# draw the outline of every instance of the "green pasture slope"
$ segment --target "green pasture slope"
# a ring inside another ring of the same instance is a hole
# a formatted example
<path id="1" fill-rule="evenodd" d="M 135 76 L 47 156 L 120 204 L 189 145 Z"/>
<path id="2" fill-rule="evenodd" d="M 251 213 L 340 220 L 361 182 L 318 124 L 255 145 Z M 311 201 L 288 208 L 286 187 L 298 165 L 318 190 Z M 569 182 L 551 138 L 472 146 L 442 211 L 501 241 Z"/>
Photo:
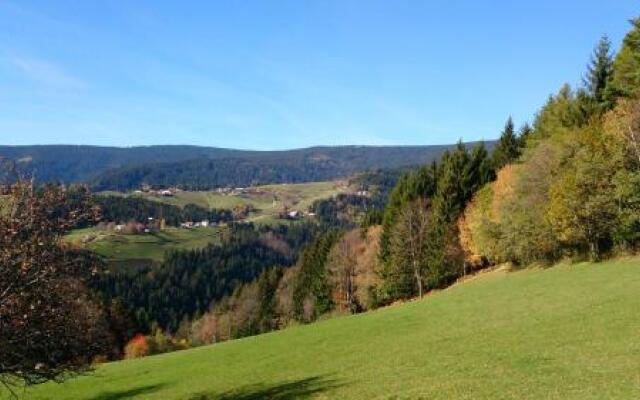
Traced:
<path id="1" fill-rule="evenodd" d="M 595 264 L 584 263 L 513 272 L 495 271 L 484 274 L 424 299 L 356 316 L 342 317 L 260 336 L 143 359 L 112 363 L 99 367 L 93 376 L 81 377 L 64 384 L 48 384 L 27 390 L 26 397 L 33 400 L 54 399 L 112 400 L 119 399 L 184 399 L 191 400 L 236 399 L 553 399 L 640 399 L 640 258 Z"/>
<path id="2" fill-rule="evenodd" d="M 94 228 L 90 228 L 77 230 L 66 236 L 65 240 L 78 243 L 87 248 L 111 260 L 117 261 L 143 259 L 161 262 L 166 252 L 170 250 L 182 250 L 202 248 L 209 244 L 219 241 L 222 227 L 209 227 L 205 228 L 182 229 L 178 228 L 168 228 L 160 232 L 135 235 L 127 235 L 104 231 Z M 93 239 L 85 243 L 81 242 L 84 237 L 90 237 Z"/>

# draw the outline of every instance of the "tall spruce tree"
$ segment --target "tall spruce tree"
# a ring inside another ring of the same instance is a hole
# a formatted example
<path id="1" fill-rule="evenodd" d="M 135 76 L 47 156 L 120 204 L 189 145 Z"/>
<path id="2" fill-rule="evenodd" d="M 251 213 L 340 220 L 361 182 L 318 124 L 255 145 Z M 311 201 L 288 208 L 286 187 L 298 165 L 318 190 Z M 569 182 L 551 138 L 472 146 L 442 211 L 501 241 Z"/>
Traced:
<path id="1" fill-rule="evenodd" d="M 396 224 L 401 209 L 405 204 L 422 197 L 430 197 L 435 193 L 436 187 L 436 183 L 439 172 L 439 166 L 435 160 L 431 164 L 421 167 L 418 171 L 406 174 L 400 179 L 391 193 L 383 216 L 383 231 L 380 240 L 380 258 L 383 263 L 390 263 L 390 237 L 393 226 Z M 448 154 L 447 150 L 444 154 Z"/>
<path id="2" fill-rule="evenodd" d="M 632 97 L 638 94 L 640 87 L 640 17 L 630 21 L 632 25 L 632 29 L 626 34 L 621 47 L 616 56 L 613 65 L 613 69 L 610 83 L 607 87 L 606 93 L 608 98 L 623 97 Z"/>
<path id="3" fill-rule="evenodd" d="M 589 64 L 588 63 L 586 76 L 582 79 L 588 94 L 596 103 L 601 104 L 606 102 L 605 90 L 613 71 L 613 58 L 611 52 L 611 42 L 605 34 L 599 41 L 595 48 Z"/>
<path id="4" fill-rule="evenodd" d="M 494 149 L 493 156 L 493 160 L 494 168 L 497 170 L 517 159 L 520 154 L 520 142 L 515 132 L 513 120 L 509 117 L 502 132 L 499 140 Z"/>
<path id="5" fill-rule="evenodd" d="M 297 275 L 293 290 L 293 309 L 295 318 L 299 321 L 306 322 L 310 322 L 314 320 L 319 316 L 331 310 L 335 306 L 331 293 L 331 288 L 328 280 L 327 261 L 330 252 L 334 244 L 340 239 L 341 235 L 338 231 L 330 231 L 325 233 L 312 243 L 306 247 L 299 263 L 299 271 Z"/>
<path id="6" fill-rule="evenodd" d="M 532 128 L 529 124 L 530 123 L 526 123 L 520 128 L 518 140 L 519 140 L 519 146 L 522 150 L 526 145 L 528 140 L 534 132 Z"/>

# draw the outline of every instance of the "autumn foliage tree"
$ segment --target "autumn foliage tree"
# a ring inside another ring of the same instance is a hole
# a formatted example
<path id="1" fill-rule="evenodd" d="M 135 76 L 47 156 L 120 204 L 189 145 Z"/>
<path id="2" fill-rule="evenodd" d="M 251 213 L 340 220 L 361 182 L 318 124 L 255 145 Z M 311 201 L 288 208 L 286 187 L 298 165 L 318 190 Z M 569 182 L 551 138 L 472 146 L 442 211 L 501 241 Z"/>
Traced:
<path id="1" fill-rule="evenodd" d="M 615 190 L 614 176 L 621 166 L 616 161 L 616 157 L 612 152 L 598 123 L 579 132 L 576 138 L 579 147 L 570 159 L 571 168 L 563 169 L 550 189 L 549 203 L 547 207 L 547 217 L 556 234 L 558 240 L 579 249 L 583 245 L 588 246 L 588 254 L 593 261 L 599 259 L 605 246 L 611 241 L 613 231 L 617 225 L 618 205 L 614 196 Z"/>
<path id="2" fill-rule="evenodd" d="M 86 283 L 99 266 L 98 261 L 90 255 L 64 246 L 61 242 L 62 236 L 80 220 L 92 217 L 93 211 L 87 200 L 69 208 L 65 189 L 55 186 L 37 188 L 28 180 L 12 177 L 11 183 L 2 186 L 0 217 L 0 380 L 7 388 L 17 384 L 35 384 L 50 380 L 61 380 L 73 374 L 85 371 L 89 368 L 92 358 L 103 353 L 108 340 L 107 330 L 103 316 L 86 289 Z"/>
<path id="3" fill-rule="evenodd" d="M 125 359 L 131 359 L 143 357 L 149 355 L 149 345 L 145 336 L 140 333 L 133 338 L 129 341 L 125 347 L 124 354 Z"/>
<path id="4" fill-rule="evenodd" d="M 633 19 L 633 29 L 626 35 L 621 49 L 612 63 L 609 41 L 605 38 L 600 41 L 589 65 L 583 87 L 573 90 L 567 84 L 541 108 L 536 117 L 521 156 L 511 168 L 500 170 L 496 181 L 479 191 L 465 212 L 460 224 L 461 239 L 468 253 L 479 253 L 495 262 L 509 261 L 521 264 L 553 261 L 561 257 L 587 257 L 595 261 L 609 254 L 636 251 L 640 245 L 640 101 L 637 97 L 640 72 L 640 19 Z"/>

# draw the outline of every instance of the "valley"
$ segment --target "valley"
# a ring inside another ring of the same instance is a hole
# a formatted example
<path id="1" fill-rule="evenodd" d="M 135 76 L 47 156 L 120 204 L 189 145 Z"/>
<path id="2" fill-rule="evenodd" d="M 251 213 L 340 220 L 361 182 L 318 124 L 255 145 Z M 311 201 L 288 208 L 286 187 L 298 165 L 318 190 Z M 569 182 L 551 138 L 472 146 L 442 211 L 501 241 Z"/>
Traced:
<path id="1" fill-rule="evenodd" d="M 96 193 L 97 196 L 108 196 L 140 198 L 183 208 L 190 204 L 206 209 L 235 209 L 249 207 L 251 211 L 241 222 L 265 225 L 289 224 L 314 219 L 313 213 L 309 214 L 309 209 L 315 201 L 329 199 L 342 193 L 346 193 L 357 190 L 346 181 L 329 181 L 298 184 L 286 184 L 268 185 L 245 188 L 231 188 L 215 191 L 176 191 L 169 196 L 160 194 L 156 191 L 146 192 L 138 191 L 125 193 L 111 191 Z M 140 260 L 163 261 L 165 252 L 175 250 L 189 250 L 202 248 L 210 244 L 219 242 L 220 235 L 226 230 L 226 223 L 201 227 L 166 227 L 159 231 L 130 234 L 121 233 L 112 228 L 94 227 L 75 230 L 66 236 L 67 242 L 94 251 L 112 262 L 120 262 Z M 297 213 L 291 218 L 288 213 Z M 202 221 L 191 221 L 196 225 Z"/>
<path id="2" fill-rule="evenodd" d="M 471 2 L 452 5 L 447 2 L 193 2 L 30 2 L 0 1 L 1 82 L 0 110 L 0 400 L 403 400 L 540 399 L 563 400 L 640 399 L 640 158 L 640 19 L 633 7 L 592 2 Z"/>

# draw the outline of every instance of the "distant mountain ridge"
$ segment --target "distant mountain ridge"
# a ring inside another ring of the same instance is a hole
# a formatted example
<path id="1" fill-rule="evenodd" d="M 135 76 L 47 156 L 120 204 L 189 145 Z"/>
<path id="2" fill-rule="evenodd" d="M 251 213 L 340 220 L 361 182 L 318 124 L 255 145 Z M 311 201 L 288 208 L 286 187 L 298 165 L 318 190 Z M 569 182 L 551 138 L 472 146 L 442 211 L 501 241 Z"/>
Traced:
<path id="1" fill-rule="evenodd" d="M 339 178 L 366 170 L 407 167 L 430 162 L 455 145 L 395 146 L 322 146 L 289 150 L 262 151 L 179 145 L 166 145 L 131 147 L 111 147 L 80 145 L 33 145 L 29 146 L 0 146 L 0 156 L 16 161 L 23 172 L 31 174 L 40 182 L 87 183 L 99 190 L 128 190 L 145 183 L 158 186 L 179 186 L 191 189 L 201 189 L 222 186 L 246 186 L 258 183 L 292 183 Z M 493 142 L 485 142 L 488 148 L 492 148 Z M 470 142 L 466 146 L 473 146 L 478 142 Z"/>

